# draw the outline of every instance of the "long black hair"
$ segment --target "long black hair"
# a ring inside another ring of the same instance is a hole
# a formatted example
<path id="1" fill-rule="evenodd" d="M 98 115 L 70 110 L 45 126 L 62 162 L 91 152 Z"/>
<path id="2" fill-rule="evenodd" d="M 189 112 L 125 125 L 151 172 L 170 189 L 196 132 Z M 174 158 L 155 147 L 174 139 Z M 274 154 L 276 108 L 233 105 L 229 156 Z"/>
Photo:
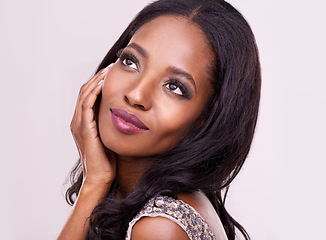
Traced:
<path id="1" fill-rule="evenodd" d="M 248 154 L 253 137 L 257 119 L 260 96 L 261 76 L 258 52 L 254 36 L 249 25 L 240 13 L 227 2 L 220 0 L 160 0 L 146 6 L 134 19 L 107 54 L 99 66 L 97 71 L 116 61 L 118 51 L 127 46 L 132 36 L 140 27 L 156 17 L 164 15 L 173 15 L 187 18 L 199 26 L 206 36 L 215 54 L 215 60 L 212 64 L 215 90 L 203 112 L 205 120 L 201 127 L 187 136 L 171 150 L 155 158 L 151 167 L 143 176 L 135 190 L 127 197 L 121 200 L 115 199 L 115 190 L 120 184 L 115 180 L 109 192 L 103 201 L 94 210 L 90 218 L 89 239 L 124 239 L 129 223 L 149 198 L 159 195 L 166 195 L 174 197 L 179 193 L 189 193 L 199 190 L 204 192 L 215 208 L 223 224 L 229 239 L 235 239 L 235 226 L 239 229 L 246 239 L 250 239 L 245 229 L 229 215 L 225 208 L 225 197 L 229 185 L 240 170 Z M 65 192 L 68 203 L 73 204 L 82 184 L 82 176 L 81 163 L 79 162 L 71 173 L 72 186 Z M 221 192 L 226 189 L 224 196 Z"/>

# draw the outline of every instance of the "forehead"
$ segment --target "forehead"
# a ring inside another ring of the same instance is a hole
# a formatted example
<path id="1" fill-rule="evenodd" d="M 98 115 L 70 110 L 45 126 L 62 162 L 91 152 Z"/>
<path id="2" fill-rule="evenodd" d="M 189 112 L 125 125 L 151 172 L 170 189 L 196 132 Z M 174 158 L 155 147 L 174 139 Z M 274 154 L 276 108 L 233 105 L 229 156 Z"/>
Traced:
<path id="1" fill-rule="evenodd" d="M 210 70 L 214 59 L 214 55 L 209 43 L 201 28 L 191 21 L 183 17 L 171 15 L 166 15 L 155 18 L 142 26 L 139 30 L 136 31 L 130 42 L 134 42 L 142 46 L 149 54 L 149 58 L 163 65 L 175 66 L 184 70 L 192 74 L 195 79 L 206 78 L 210 78 Z"/>

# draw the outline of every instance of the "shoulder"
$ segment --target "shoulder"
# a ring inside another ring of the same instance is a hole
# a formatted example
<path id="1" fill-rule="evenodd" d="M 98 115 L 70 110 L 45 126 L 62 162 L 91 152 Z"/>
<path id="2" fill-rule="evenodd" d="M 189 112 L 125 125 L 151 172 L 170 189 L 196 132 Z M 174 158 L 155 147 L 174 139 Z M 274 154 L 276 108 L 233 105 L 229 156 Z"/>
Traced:
<path id="1" fill-rule="evenodd" d="M 181 200 L 196 210 L 203 218 L 209 225 L 214 226 L 218 218 L 218 216 L 214 208 L 209 200 L 206 196 L 205 194 L 200 191 L 195 191 L 197 192 L 190 193 L 186 193 L 178 194 L 178 199 Z"/>
<path id="2" fill-rule="evenodd" d="M 161 240 L 170 239 L 225 239 L 223 238 L 218 238 L 214 237 L 214 232 L 212 233 L 209 226 L 209 222 L 213 223 L 215 218 L 210 217 L 215 215 L 213 214 L 204 213 L 212 210 L 217 215 L 213 207 L 205 195 L 199 192 L 197 193 L 202 195 L 192 194 L 184 194 L 178 195 L 178 199 L 171 198 L 166 196 L 159 196 L 151 199 L 146 203 L 142 209 L 129 224 L 129 227 L 126 235 L 126 239 L 140 239 L 144 240 L 149 239 L 157 239 Z M 207 203 L 212 209 L 206 207 Z"/>
<path id="3" fill-rule="evenodd" d="M 179 193 L 178 198 L 193 208 L 194 208 L 207 223 L 208 224 L 210 229 L 213 233 L 217 239 L 225 240 L 227 237 L 222 223 L 215 209 L 205 194 L 200 191 L 198 191 L 190 194 L 180 194 Z"/>
<path id="4" fill-rule="evenodd" d="M 131 239 L 136 240 L 148 240 L 152 239 L 161 240 L 189 240 L 189 239 L 185 231 L 176 223 L 167 218 L 157 216 L 155 217 L 144 217 L 139 220 L 134 226 L 131 235 Z"/>

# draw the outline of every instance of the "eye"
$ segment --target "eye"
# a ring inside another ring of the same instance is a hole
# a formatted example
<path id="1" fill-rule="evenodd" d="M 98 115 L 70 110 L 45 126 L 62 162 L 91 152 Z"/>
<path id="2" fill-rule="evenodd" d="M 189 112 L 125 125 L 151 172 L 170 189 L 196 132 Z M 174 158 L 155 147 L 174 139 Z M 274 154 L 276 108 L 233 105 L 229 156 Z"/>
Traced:
<path id="1" fill-rule="evenodd" d="M 165 85 L 166 87 L 167 88 L 171 91 L 178 95 L 183 95 L 182 90 L 181 92 L 180 86 L 179 88 L 176 84 L 172 83 L 169 83 Z"/>
<path id="2" fill-rule="evenodd" d="M 174 94 L 179 96 L 182 97 L 189 99 L 191 98 L 189 91 L 186 86 L 185 86 L 179 81 L 174 79 L 170 79 L 169 82 L 168 82 L 164 85 L 168 90 Z"/>
<path id="3" fill-rule="evenodd" d="M 127 58 L 122 61 L 122 62 L 124 65 L 129 67 L 130 68 L 137 70 L 137 65 L 130 59 Z"/>
<path id="4" fill-rule="evenodd" d="M 122 52 L 119 57 L 121 64 L 124 66 L 132 69 L 138 71 L 138 61 L 136 57 L 132 54 L 128 52 Z"/>

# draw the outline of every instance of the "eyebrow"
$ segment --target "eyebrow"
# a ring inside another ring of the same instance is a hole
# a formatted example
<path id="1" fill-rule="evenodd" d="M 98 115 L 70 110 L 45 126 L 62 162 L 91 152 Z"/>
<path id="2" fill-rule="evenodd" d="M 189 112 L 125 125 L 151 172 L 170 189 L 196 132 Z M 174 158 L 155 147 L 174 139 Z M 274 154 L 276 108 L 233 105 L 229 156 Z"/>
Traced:
<path id="1" fill-rule="evenodd" d="M 187 79 L 191 82 L 194 87 L 196 92 L 197 92 L 197 90 L 196 86 L 195 81 L 192 75 L 185 71 L 180 68 L 172 66 L 171 65 L 168 69 L 174 74 L 180 75 Z M 126 47 L 130 47 L 134 49 L 142 55 L 143 57 L 148 58 L 148 52 L 142 47 L 139 44 L 135 43 L 131 43 Z"/>
<path id="2" fill-rule="evenodd" d="M 197 90 L 194 78 L 193 79 L 192 75 L 185 71 L 179 68 L 172 66 L 171 65 L 168 69 L 173 73 L 179 75 L 180 75 L 187 79 L 192 83 L 194 87 L 196 92 L 197 92 Z"/>
<path id="3" fill-rule="evenodd" d="M 148 54 L 146 50 L 136 43 L 131 43 L 126 47 L 130 47 L 134 49 L 140 53 L 143 57 L 147 58 L 148 56 Z"/>

